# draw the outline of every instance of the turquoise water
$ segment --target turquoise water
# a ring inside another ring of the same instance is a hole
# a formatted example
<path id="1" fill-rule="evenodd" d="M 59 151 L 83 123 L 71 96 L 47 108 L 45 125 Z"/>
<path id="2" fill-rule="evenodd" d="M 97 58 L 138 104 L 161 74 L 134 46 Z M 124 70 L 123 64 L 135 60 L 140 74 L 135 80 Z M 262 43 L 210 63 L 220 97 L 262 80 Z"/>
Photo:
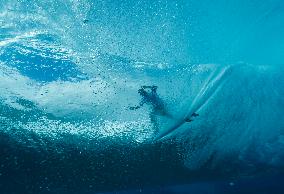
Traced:
<path id="1" fill-rule="evenodd" d="M 10 0 L 0 2 L 0 192 L 7 193 L 85 193 L 106 191 L 139 189 L 161 186 L 166 188 L 176 185 L 208 181 L 225 181 L 229 183 L 248 178 L 274 176 L 283 173 L 284 149 L 284 77 L 283 57 L 284 45 L 284 4 L 281 0 L 197 1 L 162 1 L 56 0 L 44 1 Z M 132 109 L 144 101 L 138 91 L 143 85 L 157 86 L 157 95 L 163 105 L 163 110 L 155 110 L 155 102 L 151 101 L 136 109 Z M 197 112 L 197 117 L 190 116 Z"/>

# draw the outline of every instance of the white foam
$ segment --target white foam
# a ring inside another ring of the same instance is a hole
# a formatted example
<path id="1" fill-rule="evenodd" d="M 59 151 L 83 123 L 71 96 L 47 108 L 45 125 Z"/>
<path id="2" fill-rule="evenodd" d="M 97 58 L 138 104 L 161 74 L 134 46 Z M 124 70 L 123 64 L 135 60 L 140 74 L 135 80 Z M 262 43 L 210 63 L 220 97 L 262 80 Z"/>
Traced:
<path id="1" fill-rule="evenodd" d="M 42 32 L 32 31 L 31 32 L 27 32 L 20 35 L 14 36 L 16 37 L 6 39 L 2 41 L 0 41 L 0 47 L 4 47 L 8 45 L 9 44 L 15 43 L 21 41 L 23 39 L 31 38 L 36 36 L 37 35 L 41 33 Z"/>

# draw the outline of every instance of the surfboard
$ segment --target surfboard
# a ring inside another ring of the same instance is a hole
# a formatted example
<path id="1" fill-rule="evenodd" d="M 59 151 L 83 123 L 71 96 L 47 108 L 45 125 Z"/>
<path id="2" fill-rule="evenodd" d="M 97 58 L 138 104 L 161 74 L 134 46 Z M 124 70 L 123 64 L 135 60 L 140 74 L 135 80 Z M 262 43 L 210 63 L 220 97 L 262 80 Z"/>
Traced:
<path id="1" fill-rule="evenodd" d="M 193 113 L 197 113 L 208 103 L 210 99 L 222 86 L 227 78 L 231 68 L 232 67 L 228 66 L 226 67 L 222 67 L 213 71 L 203 85 L 203 86 L 192 102 L 188 112 L 187 112 L 186 116 L 181 119 L 180 119 L 173 125 L 164 131 L 160 130 L 159 134 L 156 136 L 155 140 L 158 141 L 165 138 L 171 134 L 174 131 L 180 127 L 185 123 L 189 123 L 185 121 L 191 118 L 191 117 Z"/>

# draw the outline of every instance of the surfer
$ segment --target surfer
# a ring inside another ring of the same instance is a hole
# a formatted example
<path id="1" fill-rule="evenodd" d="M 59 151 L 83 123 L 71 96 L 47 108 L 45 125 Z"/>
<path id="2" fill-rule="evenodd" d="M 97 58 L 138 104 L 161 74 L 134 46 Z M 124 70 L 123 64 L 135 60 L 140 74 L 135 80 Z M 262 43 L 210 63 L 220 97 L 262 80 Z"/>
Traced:
<path id="1" fill-rule="evenodd" d="M 165 107 L 165 105 L 162 99 L 158 96 L 157 91 L 158 86 L 141 86 L 141 87 L 138 91 L 139 94 L 141 95 L 142 99 L 138 106 L 132 107 L 130 107 L 131 110 L 135 110 L 140 108 L 145 104 L 151 106 L 152 111 L 152 114 L 165 116 L 169 117 L 173 118 L 172 117 L 168 112 Z"/>
<path id="2" fill-rule="evenodd" d="M 155 86 L 141 86 L 141 87 L 138 91 L 139 94 L 141 95 L 142 99 L 138 106 L 132 107 L 130 107 L 131 110 L 135 110 L 140 108 L 145 104 L 149 105 L 151 107 L 150 118 L 153 123 L 157 123 L 156 118 L 157 114 L 158 115 L 164 116 L 169 118 L 174 119 L 172 115 L 167 111 L 165 104 L 162 99 L 161 99 L 157 93 L 157 89 L 158 87 L 154 85 Z M 190 118 L 185 119 L 185 122 L 190 122 L 192 121 L 192 117 L 195 117 L 200 116 L 196 113 L 193 113 Z"/>
<path id="3" fill-rule="evenodd" d="M 132 107 L 130 107 L 131 110 L 135 110 L 140 108 L 145 104 L 149 105 L 151 107 L 150 118 L 151 122 L 153 123 L 155 128 L 158 129 L 157 115 L 164 116 L 173 119 L 173 117 L 166 109 L 165 104 L 162 99 L 161 99 L 157 93 L 157 86 L 141 86 L 141 87 L 138 91 L 138 92 L 142 98 L 138 106 Z"/>
<path id="4" fill-rule="evenodd" d="M 150 120 L 153 125 L 153 126 L 158 136 L 159 130 L 159 128 L 158 115 L 166 117 L 173 120 L 178 121 L 178 119 L 174 118 L 167 110 L 165 104 L 162 99 L 161 99 L 157 93 L 157 86 L 141 86 L 141 87 L 138 91 L 138 92 L 142 98 L 138 106 L 130 107 L 131 110 L 136 110 L 140 108 L 145 104 L 147 104 L 151 108 L 149 116 Z M 194 120 L 191 118 L 199 116 L 197 113 L 193 112 L 190 117 L 184 118 L 183 123 L 187 122 L 191 122 Z"/>

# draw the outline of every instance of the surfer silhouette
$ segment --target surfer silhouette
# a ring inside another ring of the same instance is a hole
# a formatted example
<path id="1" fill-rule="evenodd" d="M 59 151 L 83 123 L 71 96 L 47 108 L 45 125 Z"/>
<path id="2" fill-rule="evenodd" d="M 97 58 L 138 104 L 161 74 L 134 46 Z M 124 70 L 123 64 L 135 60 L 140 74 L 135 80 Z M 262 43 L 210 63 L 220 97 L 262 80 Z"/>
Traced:
<path id="1" fill-rule="evenodd" d="M 172 117 L 168 112 L 162 99 L 158 96 L 157 91 L 158 86 L 141 86 L 141 87 L 138 91 L 142 98 L 141 101 L 138 106 L 132 107 L 129 108 L 132 110 L 134 110 L 140 108 L 145 104 L 149 105 L 150 106 L 152 110 L 152 114 L 160 115 L 165 116 Z"/>
<path id="2" fill-rule="evenodd" d="M 156 125 L 157 125 L 157 115 L 164 116 L 173 119 L 175 118 L 167 111 L 165 104 L 162 99 L 161 99 L 157 93 L 157 89 L 158 87 L 154 85 L 155 86 L 141 86 L 141 87 L 138 91 L 138 92 L 142 98 L 138 106 L 130 107 L 131 110 L 135 110 L 140 108 L 145 104 L 149 105 L 151 108 L 150 116 L 150 120 Z M 185 122 L 189 122 L 193 121 L 192 118 L 193 117 L 195 117 L 200 116 L 196 113 L 193 113 L 190 117 L 185 119 Z"/>
<path id="3" fill-rule="evenodd" d="M 141 87 L 138 91 L 138 92 L 142 98 L 138 106 L 132 107 L 130 107 L 131 110 L 135 110 L 140 108 L 145 104 L 151 107 L 150 115 L 150 119 L 156 129 L 158 129 L 157 115 L 164 116 L 173 119 L 173 117 L 166 109 L 165 104 L 162 99 L 161 99 L 157 93 L 157 86 L 141 86 Z"/>

